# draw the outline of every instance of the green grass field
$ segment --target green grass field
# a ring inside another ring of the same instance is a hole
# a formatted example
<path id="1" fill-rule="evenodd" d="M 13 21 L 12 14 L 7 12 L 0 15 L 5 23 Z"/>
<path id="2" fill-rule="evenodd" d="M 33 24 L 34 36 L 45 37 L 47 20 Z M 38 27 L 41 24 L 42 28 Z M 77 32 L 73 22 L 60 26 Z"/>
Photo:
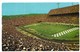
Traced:
<path id="1" fill-rule="evenodd" d="M 73 31 L 69 33 L 67 33 L 67 34 L 57 38 L 55 39 L 59 39 L 70 40 L 78 40 L 79 38 L 79 30 L 75 30 L 77 31 Z"/>
<path id="2" fill-rule="evenodd" d="M 53 23 L 39 23 L 37 24 L 25 25 L 26 26 L 21 26 L 19 27 L 25 31 L 27 31 L 37 35 L 44 38 L 49 39 L 53 39 L 66 40 L 78 40 L 79 36 L 79 30 L 77 30 L 67 33 L 66 34 L 59 37 L 55 37 L 51 36 L 53 35 L 60 32 L 70 29 L 75 27 L 79 27 L 75 25 L 76 26 L 72 25 L 61 24 Z"/>

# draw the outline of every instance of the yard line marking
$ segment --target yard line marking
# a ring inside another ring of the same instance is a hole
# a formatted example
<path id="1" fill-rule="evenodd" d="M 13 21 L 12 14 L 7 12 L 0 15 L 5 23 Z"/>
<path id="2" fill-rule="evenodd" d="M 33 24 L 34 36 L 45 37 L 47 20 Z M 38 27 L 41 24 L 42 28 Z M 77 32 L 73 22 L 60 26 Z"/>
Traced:
<path id="1" fill-rule="evenodd" d="M 80 28 L 76 27 L 74 28 L 72 28 L 61 32 L 54 34 L 54 37 L 58 37 L 64 35 L 68 33 L 76 30 Z"/>

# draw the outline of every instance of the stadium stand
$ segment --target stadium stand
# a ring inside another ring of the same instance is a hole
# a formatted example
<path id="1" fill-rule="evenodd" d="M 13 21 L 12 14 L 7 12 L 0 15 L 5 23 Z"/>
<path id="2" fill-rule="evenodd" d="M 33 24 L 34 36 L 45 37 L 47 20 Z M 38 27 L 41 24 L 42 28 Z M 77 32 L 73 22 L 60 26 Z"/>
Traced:
<path id="1" fill-rule="evenodd" d="M 72 44 L 70 43 L 71 44 L 67 43 L 69 44 L 62 42 L 55 42 L 54 40 L 52 41 L 42 39 L 38 39 L 31 37 L 25 35 L 21 33 L 16 30 L 16 27 L 19 26 L 27 24 L 27 25 L 30 24 L 44 22 L 58 22 L 67 23 L 71 23 L 76 24 L 74 23 L 78 24 L 79 22 L 78 18 L 79 20 L 79 10 L 78 12 L 79 8 L 78 9 L 79 5 L 74 5 L 76 6 L 72 6 L 58 9 L 52 10 L 50 11 L 48 15 L 46 14 L 39 15 L 33 16 L 24 16 L 20 18 L 10 19 L 5 20 L 7 19 L 1 19 L 3 20 L 2 23 L 3 24 L 2 31 L 2 50 L 5 51 L 68 51 L 75 50 L 73 51 L 78 50 L 79 50 L 79 44 L 73 43 Z M 66 9 L 66 14 L 65 12 Z M 58 15 L 59 14 L 61 15 Z"/>

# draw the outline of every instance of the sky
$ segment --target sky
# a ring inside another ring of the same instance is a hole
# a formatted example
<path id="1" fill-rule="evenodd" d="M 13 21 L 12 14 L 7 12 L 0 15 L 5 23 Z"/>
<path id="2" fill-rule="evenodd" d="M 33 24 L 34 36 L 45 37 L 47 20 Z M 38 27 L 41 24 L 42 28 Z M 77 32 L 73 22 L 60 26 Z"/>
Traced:
<path id="1" fill-rule="evenodd" d="M 15 15 L 28 14 L 47 14 L 51 9 L 55 9 L 58 8 L 58 7 L 57 3 L 53 3 L 55 2 L 51 3 L 2 3 L 2 15 Z M 59 9 L 60 8 L 69 6 L 73 6 L 72 5 L 72 2 L 68 2 L 64 3 L 59 3 Z M 75 2 L 74 4 L 73 2 L 73 5 L 79 4 L 77 3 L 79 2 Z"/>

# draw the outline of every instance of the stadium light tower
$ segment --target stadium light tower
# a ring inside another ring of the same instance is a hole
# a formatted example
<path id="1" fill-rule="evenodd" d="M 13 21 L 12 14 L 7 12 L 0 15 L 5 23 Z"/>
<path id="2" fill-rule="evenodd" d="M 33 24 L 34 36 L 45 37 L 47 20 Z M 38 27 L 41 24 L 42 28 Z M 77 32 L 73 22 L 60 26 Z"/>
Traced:
<path id="1" fill-rule="evenodd" d="M 60 3 L 57 3 L 59 9 L 59 7 Z"/>
<path id="2" fill-rule="evenodd" d="M 72 3 L 72 7 L 74 5 L 73 1 Z"/>

